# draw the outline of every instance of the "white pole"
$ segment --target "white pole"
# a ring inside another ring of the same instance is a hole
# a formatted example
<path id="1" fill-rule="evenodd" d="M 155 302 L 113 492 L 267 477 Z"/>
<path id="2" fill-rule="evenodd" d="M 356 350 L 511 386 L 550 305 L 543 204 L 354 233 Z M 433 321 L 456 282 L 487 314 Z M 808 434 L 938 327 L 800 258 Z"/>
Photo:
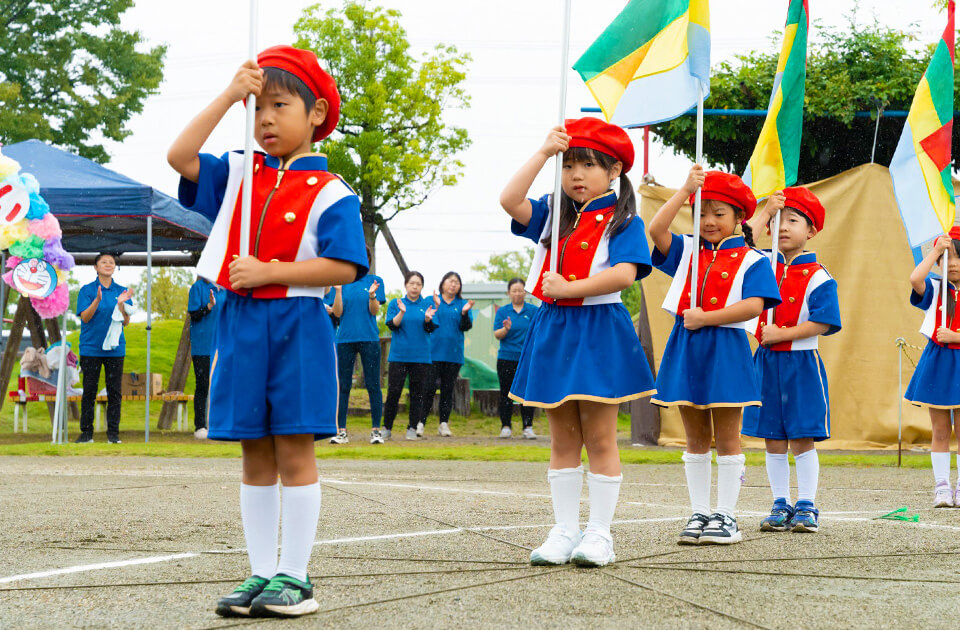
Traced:
<path id="1" fill-rule="evenodd" d="M 898 467 L 901 467 L 902 443 L 902 402 L 903 398 L 902 393 L 902 373 L 903 345 L 906 341 L 902 338 L 897 338 L 898 352 Z"/>
<path id="2" fill-rule="evenodd" d="M 244 169 L 241 204 L 241 217 L 239 254 L 241 258 L 249 256 L 250 228 L 251 218 L 254 145 L 254 133 L 256 97 L 251 93 L 246 100 L 246 115 L 244 161 Z M 255 61 L 257 56 L 257 30 L 258 0 L 250 0 L 249 11 L 249 25 L 248 58 Z"/>
<path id="3" fill-rule="evenodd" d="M 549 270 L 559 273 L 558 262 L 559 240 L 559 217 L 561 204 L 563 152 L 556 154 L 556 164 L 552 212 L 550 262 Z M 568 67 L 571 0 L 565 0 L 562 38 L 561 45 L 561 82 L 558 117 L 558 125 L 564 125 L 565 117 Z"/>
<path id="4" fill-rule="evenodd" d="M 145 402 L 145 418 L 144 422 L 145 442 L 149 442 L 150 422 L 150 399 L 151 393 L 150 389 L 151 371 L 151 340 L 152 318 L 152 216 L 148 214 L 147 219 L 147 324 L 146 328 L 147 338 Z"/>
<path id="5" fill-rule="evenodd" d="M 944 250 L 941 265 L 942 276 L 941 283 L 941 321 L 940 326 L 945 328 L 947 325 L 947 303 L 949 289 L 948 278 L 948 251 Z"/>
<path id="6" fill-rule="evenodd" d="M 691 288 L 690 303 L 691 308 L 697 308 L 699 284 L 698 270 L 699 264 L 701 197 L 702 192 L 699 187 L 695 194 L 695 201 L 693 211 L 693 246 L 691 262 L 691 273 L 690 284 Z M 696 154 L 696 163 L 702 166 L 703 158 L 702 152 L 703 138 L 703 87 L 702 82 L 698 82 L 699 93 L 697 107 Z"/>
<path id="7" fill-rule="evenodd" d="M 771 251 L 771 266 L 776 280 L 777 276 L 777 265 L 779 248 L 778 247 L 778 243 L 781 212 L 778 210 L 773 219 L 773 225 L 771 229 L 772 244 Z M 768 309 L 767 324 L 773 324 L 774 320 L 774 308 Z"/>

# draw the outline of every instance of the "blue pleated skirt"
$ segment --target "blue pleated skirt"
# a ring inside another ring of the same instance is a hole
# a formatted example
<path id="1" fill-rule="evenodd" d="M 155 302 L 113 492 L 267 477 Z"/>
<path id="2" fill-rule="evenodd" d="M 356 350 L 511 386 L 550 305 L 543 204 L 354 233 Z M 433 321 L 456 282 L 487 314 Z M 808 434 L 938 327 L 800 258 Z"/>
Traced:
<path id="1" fill-rule="evenodd" d="M 923 352 L 903 398 L 917 406 L 949 409 L 960 407 L 960 380 L 957 375 L 960 374 L 960 351 L 941 346 L 930 340 Z"/>
<path id="2" fill-rule="evenodd" d="M 704 409 L 715 407 L 736 407 L 760 405 L 760 394 L 746 332 L 741 328 L 705 327 L 692 332 L 684 328 L 682 317 L 677 317 L 665 348 L 656 382 L 657 393 L 650 402 L 664 407 L 684 405 Z"/>
<path id="3" fill-rule="evenodd" d="M 569 400 L 586 400 L 614 404 L 650 395 L 655 392 L 652 374 L 627 310 L 622 303 L 580 306 L 559 306 L 545 303 L 538 309 L 526 338 L 510 393 L 510 398 L 525 405 L 544 408 L 556 407 Z"/>
<path id="4" fill-rule="evenodd" d="M 830 437 L 829 393 L 825 369 L 817 350 L 773 351 L 760 347 L 753 358 L 761 393 L 762 407 L 750 407 L 744 410 L 742 433 L 749 436 L 768 439 L 781 440 L 812 438 L 816 441 L 824 440 Z"/>

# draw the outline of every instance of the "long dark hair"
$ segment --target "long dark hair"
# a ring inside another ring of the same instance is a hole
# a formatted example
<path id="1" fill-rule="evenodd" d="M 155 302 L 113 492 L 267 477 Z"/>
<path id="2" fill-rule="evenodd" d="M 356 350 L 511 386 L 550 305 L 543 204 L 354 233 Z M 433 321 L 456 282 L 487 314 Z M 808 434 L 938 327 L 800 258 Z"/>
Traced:
<path id="1" fill-rule="evenodd" d="M 456 277 L 460 285 L 460 289 L 458 289 L 456 296 L 457 299 L 462 299 L 461 293 L 463 285 L 462 279 L 458 273 L 454 271 L 448 271 L 442 278 L 440 282 L 438 287 L 438 291 L 442 297 L 443 293 L 443 285 L 446 280 L 451 277 Z"/>
<path id="2" fill-rule="evenodd" d="M 636 199 L 631 183 L 625 174 L 619 174 L 620 187 L 613 219 L 608 223 L 607 230 L 608 235 L 616 234 L 626 222 L 636 215 Z M 563 153 L 563 162 L 594 162 L 598 164 L 609 173 L 618 160 L 608 154 L 588 148 L 574 147 Z M 566 193 L 561 191 L 561 197 L 559 221 L 559 234 L 561 239 L 572 234 L 577 214 L 573 201 Z M 548 249 L 551 245 L 552 234 L 548 234 L 541 242 Z"/>

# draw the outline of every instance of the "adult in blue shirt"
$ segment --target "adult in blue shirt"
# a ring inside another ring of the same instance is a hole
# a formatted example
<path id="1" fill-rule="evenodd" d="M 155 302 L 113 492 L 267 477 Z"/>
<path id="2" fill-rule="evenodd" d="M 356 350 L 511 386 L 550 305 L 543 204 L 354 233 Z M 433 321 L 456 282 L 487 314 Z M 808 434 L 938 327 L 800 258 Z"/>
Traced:
<path id="1" fill-rule="evenodd" d="M 386 301 L 382 278 L 369 274 L 354 282 L 346 285 L 334 287 L 334 291 L 326 296 L 325 301 L 332 306 L 333 315 L 339 319 L 337 331 L 337 358 L 339 385 L 338 434 L 329 441 L 335 444 L 343 444 L 349 441 L 346 426 L 346 421 L 355 360 L 359 353 L 370 405 L 372 427 L 370 438 L 370 444 L 382 444 L 384 440 L 380 429 L 383 410 L 382 394 L 380 382 L 380 358 L 379 328 L 376 319 L 380 308 Z"/>
<path id="2" fill-rule="evenodd" d="M 210 368 L 210 356 L 213 333 L 216 323 L 216 312 L 219 306 L 219 300 L 222 290 L 204 278 L 198 277 L 189 290 L 187 307 L 190 318 L 190 329 L 191 351 L 196 383 L 194 399 L 194 410 L 195 438 L 204 440 L 207 436 L 207 402 L 209 390 Z"/>
<path id="3" fill-rule="evenodd" d="M 429 400 L 430 390 L 433 384 L 433 370 L 428 335 L 436 329 L 436 324 L 432 321 L 437 310 L 431 300 L 423 298 L 421 294 L 424 282 L 422 274 L 411 270 L 405 276 L 406 296 L 389 302 L 386 317 L 386 325 L 392 332 L 388 369 L 388 388 L 383 417 L 385 440 L 390 438 L 394 421 L 398 411 L 399 401 L 405 381 L 409 375 L 409 415 L 406 439 L 416 441 L 418 437 L 417 426 L 422 427 L 430 408 Z"/>
<path id="4" fill-rule="evenodd" d="M 94 265 L 98 276 L 96 280 L 80 288 L 77 300 L 77 313 L 81 320 L 80 340 L 79 344 L 83 391 L 81 406 L 80 435 L 75 443 L 93 443 L 94 411 L 101 369 L 104 369 L 108 400 L 107 409 L 107 438 L 109 443 L 120 444 L 119 431 L 122 391 L 121 387 L 125 352 L 125 341 L 121 327 L 128 325 L 130 318 L 125 305 L 132 305 L 130 290 L 111 280 L 117 266 L 115 255 L 101 252 L 95 259 Z"/>
<path id="5" fill-rule="evenodd" d="M 438 328 L 431 338 L 431 357 L 434 369 L 435 379 L 430 389 L 430 398 L 427 407 L 431 407 L 438 383 L 440 389 L 438 434 L 446 438 L 452 435 L 448 424 L 453 405 L 454 388 L 460 370 L 464 362 L 464 332 L 470 329 L 473 323 L 472 300 L 464 300 L 461 295 L 462 281 L 458 273 L 451 271 L 443 276 L 439 287 L 440 295 L 434 294 L 433 298 L 437 312 L 434 320 Z M 422 435 L 424 426 L 418 426 L 418 435 Z"/>
<path id="6" fill-rule="evenodd" d="M 507 293 L 511 302 L 497 309 L 493 323 L 494 335 L 500 342 L 497 361 L 497 373 L 500 387 L 499 412 L 502 426 L 500 438 L 508 438 L 512 436 L 512 419 L 514 402 L 508 396 L 518 365 L 523 345 L 533 318 L 538 308 L 524 301 L 526 293 L 523 279 L 515 277 L 509 281 Z M 524 438 L 533 439 L 537 437 L 533 430 L 534 407 L 520 407 Z"/>

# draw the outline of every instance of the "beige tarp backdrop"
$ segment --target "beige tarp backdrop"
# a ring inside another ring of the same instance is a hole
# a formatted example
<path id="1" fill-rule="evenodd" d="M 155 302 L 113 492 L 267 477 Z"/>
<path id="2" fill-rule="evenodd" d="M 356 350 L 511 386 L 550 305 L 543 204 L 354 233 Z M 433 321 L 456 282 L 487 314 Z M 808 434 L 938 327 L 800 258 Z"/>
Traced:
<path id="1" fill-rule="evenodd" d="M 869 163 L 808 186 L 826 206 L 825 230 L 810 241 L 809 248 L 817 252 L 818 259 L 837 281 L 843 329 L 837 334 L 820 339 L 820 351 L 828 374 L 831 409 L 832 439 L 819 443 L 818 448 L 841 449 L 896 448 L 898 415 L 898 349 L 894 340 L 902 336 L 909 345 L 924 347 L 927 340 L 918 332 L 923 313 L 909 304 L 910 287 L 908 278 L 915 265 L 897 207 L 887 167 Z M 658 368 L 674 319 L 660 307 L 672 279 L 655 269 L 643 282 L 654 343 L 655 360 Z M 903 403 L 903 447 L 930 444 L 930 421 L 925 410 Z M 646 224 L 675 190 L 656 186 L 642 186 L 639 190 L 642 216 Z M 663 409 L 660 445 L 683 445 L 685 436 L 677 409 Z M 921 351 L 909 347 L 903 361 L 903 389 L 907 385 Z M 692 230 L 691 208 L 686 205 L 674 223 L 673 232 L 689 234 Z M 758 247 L 770 247 L 769 235 L 757 235 Z M 745 445 L 762 447 L 762 441 L 745 438 Z"/>

